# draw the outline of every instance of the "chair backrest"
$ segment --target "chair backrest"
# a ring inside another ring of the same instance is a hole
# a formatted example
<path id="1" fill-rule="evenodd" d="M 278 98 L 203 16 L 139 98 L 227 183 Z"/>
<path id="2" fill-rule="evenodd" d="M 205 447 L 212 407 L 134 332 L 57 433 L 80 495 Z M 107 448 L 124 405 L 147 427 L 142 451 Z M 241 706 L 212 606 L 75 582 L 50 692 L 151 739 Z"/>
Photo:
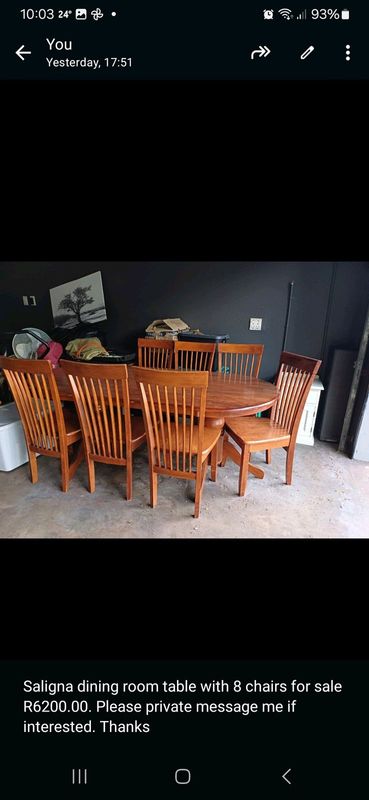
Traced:
<path id="1" fill-rule="evenodd" d="M 173 473 L 183 475 L 187 473 L 193 475 L 192 465 L 194 433 L 196 428 L 198 453 L 202 450 L 203 442 L 207 387 L 208 383 L 208 372 L 184 372 L 153 370 L 137 367 L 133 369 L 140 392 L 150 459 L 152 466 L 166 474 Z"/>
<path id="2" fill-rule="evenodd" d="M 216 348 L 216 344 L 210 343 L 175 341 L 174 345 L 175 367 L 176 370 L 192 371 L 211 371 L 213 367 L 214 357 Z"/>
<path id="3" fill-rule="evenodd" d="M 143 338 L 138 338 L 138 362 L 139 366 L 156 369 L 171 369 L 173 365 L 174 341 L 170 340 L 155 340 Z"/>
<path id="4" fill-rule="evenodd" d="M 306 400 L 312 384 L 322 362 L 318 360 L 284 351 L 281 355 L 278 373 L 275 381 L 280 393 L 277 401 L 272 409 L 271 419 L 288 430 L 292 437 L 296 436 Z"/>
<path id="5" fill-rule="evenodd" d="M 258 344 L 224 344 L 222 343 L 218 345 L 218 370 L 223 373 L 230 374 L 236 374 L 242 377 L 258 377 L 264 349 L 264 345 Z"/>
<path id="6" fill-rule="evenodd" d="M 68 376 L 79 418 L 85 444 L 88 449 L 89 454 L 108 463 L 119 462 L 125 462 L 124 447 L 124 441 L 128 452 L 131 448 L 131 424 L 127 366 L 123 364 L 90 364 L 61 360 L 60 365 Z"/>
<path id="7" fill-rule="evenodd" d="M 49 454 L 58 454 L 65 439 L 65 425 L 61 402 L 51 362 L 44 360 L 33 360 L 8 357 L 0 357 L 0 367 L 4 372 L 8 382 L 22 422 L 27 445 L 33 451 Z"/>

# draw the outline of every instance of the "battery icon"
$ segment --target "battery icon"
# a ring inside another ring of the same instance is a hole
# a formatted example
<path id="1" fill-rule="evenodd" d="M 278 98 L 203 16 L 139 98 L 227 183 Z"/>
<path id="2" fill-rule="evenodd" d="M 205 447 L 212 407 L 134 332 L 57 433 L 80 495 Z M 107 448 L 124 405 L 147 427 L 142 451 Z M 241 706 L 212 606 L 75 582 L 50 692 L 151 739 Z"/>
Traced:
<path id="1" fill-rule="evenodd" d="M 347 9 L 343 9 L 341 13 L 341 18 L 344 20 L 348 20 L 350 17 L 350 11 Z"/>

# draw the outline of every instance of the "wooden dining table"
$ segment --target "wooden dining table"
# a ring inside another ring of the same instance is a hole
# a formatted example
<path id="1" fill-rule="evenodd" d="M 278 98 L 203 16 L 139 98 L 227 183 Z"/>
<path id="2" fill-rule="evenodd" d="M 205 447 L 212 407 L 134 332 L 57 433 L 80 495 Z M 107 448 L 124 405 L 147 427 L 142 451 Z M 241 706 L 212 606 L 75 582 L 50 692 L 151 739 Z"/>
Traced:
<path id="1" fill-rule="evenodd" d="M 226 417 L 235 417 L 252 416 L 271 408 L 277 400 L 279 391 L 274 384 L 257 378 L 241 377 L 237 375 L 210 371 L 206 402 L 205 423 L 208 427 L 223 427 Z M 62 401 L 73 402 L 73 394 L 67 375 L 61 367 L 56 367 L 54 371 L 59 393 Z M 128 365 L 128 372 L 130 403 L 132 409 L 141 409 L 139 388 L 136 383 L 132 367 Z M 264 477 L 264 471 L 250 463 L 249 469 L 255 476 L 260 478 Z M 218 454 L 221 462 L 222 437 L 221 436 Z"/>

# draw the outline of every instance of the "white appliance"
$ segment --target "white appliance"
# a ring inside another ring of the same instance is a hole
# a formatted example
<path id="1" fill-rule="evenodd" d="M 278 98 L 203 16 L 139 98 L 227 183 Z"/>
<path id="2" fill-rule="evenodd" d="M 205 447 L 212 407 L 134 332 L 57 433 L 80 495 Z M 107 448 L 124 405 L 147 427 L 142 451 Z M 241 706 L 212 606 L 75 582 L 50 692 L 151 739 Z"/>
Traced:
<path id="1" fill-rule="evenodd" d="M 311 387 L 300 422 L 296 443 L 301 444 L 314 445 L 314 430 L 321 392 L 325 389 L 319 377 L 316 377 Z"/>
<path id="2" fill-rule="evenodd" d="M 15 403 L 11 402 L 0 406 L 0 471 L 10 471 L 28 462 L 28 454 L 26 446 L 23 428 Z"/>

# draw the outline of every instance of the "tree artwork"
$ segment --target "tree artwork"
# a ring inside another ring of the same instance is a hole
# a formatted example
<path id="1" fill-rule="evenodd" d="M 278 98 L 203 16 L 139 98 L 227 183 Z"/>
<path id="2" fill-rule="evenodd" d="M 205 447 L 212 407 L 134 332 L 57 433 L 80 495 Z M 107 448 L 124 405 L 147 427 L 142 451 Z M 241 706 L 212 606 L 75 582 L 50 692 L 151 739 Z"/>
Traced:
<path id="1" fill-rule="evenodd" d="M 53 317 L 55 326 L 68 328 L 72 330 L 76 325 L 84 324 L 93 325 L 107 319 L 101 272 L 97 272 L 80 277 L 56 287 L 50 288 L 50 295 Z"/>
<path id="2" fill-rule="evenodd" d="M 66 295 L 59 304 L 58 309 L 72 311 L 77 317 L 79 323 L 82 323 L 81 314 L 81 310 L 84 306 L 89 305 L 94 302 L 94 297 L 88 297 L 88 293 L 91 289 L 91 285 L 86 287 L 76 287 L 73 292 Z"/>

